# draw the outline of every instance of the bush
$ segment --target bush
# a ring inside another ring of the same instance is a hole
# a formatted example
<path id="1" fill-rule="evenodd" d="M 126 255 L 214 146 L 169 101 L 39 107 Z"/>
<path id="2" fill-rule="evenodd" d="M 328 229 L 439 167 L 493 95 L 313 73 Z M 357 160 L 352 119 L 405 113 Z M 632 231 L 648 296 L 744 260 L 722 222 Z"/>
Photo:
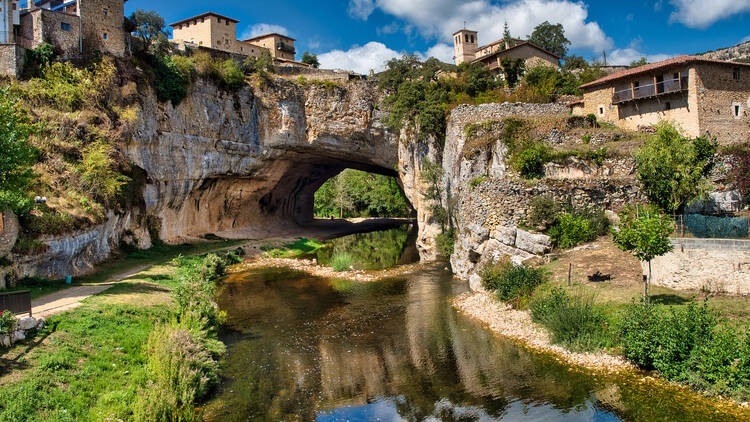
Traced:
<path id="1" fill-rule="evenodd" d="M 627 307 L 620 324 L 619 331 L 622 338 L 623 353 L 626 358 L 644 369 L 655 369 L 670 379 L 681 380 L 685 379 L 690 357 L 694 350 L 709 342 L 718 322 L 714 312 L 709 309 L 707 303 L 701 306 L 691 303 L 683 308 L 671 308 L 665 310 L 648 303 L 633 303 Z"/>
<path id="2" fill-rule="evenodd" d="M 531 314 L 534 321 L 543 325 L 552 333 L 553 342 L 563 345 L 570 350 L 587 352 L 598 350 L 610 344 L 610 337 L 607 331 L 607 324 L 603 312 L 593 304 L 593 299 L 589 297 L 575 296 L 571 297 L 563 289 L 557 288 L 548 293 L 532 301 L 531 308 Z"/>
<path id="3" fill-rule="evenodd" d="M 539 268 L 534 268 L 524 265 L 516 266 L 508 262 L 486 266 L 481 272 L 482 284 L 487 289 L 494 292 L 499 299 L 510 303 L 515 309 L 519 309 L 525 306 L 530 296 L 536 287 L 546 282 L 547 276 L 543 269 Z"/>
<path id="4" fill-rule="evenodd" d="M 351 269 L 354 262 L 354 258 L 350 254 L 344 253 L 336 253 L 331 259 L 331 267 L 334 271 L 339 272 L 347 271 Z"/>
<path id="5" fill-rule="evenodd" d="M 17 322 L 15 315 L 9 311 L 5 310 L 0 312 L 0 333 L 5 334 L 12 333 L 15 329 Z"/>
<path id="6" fill-rule="evenodd" d="M 147 367 L 151 378 L 146 388 L 141 391 L 134 410 L 135 419 L 141 421 L 193 421 L 202 420 L 194 407 L 194 403 L 203 397 L 219 381 L 219 369 L 218 356 L 210 351 L 206 346 L 206 339 L 182 327 L 171 325 L 158 325 L 149 336 L 147 348 Z"/>
<path id="7" fill-rule="evenodd" d="M 454 251 L 455 235 L 455 229 L 450 229 L 443 232 L 437 236 L 435 240 L 437 248 L 441 253 L 443 257 L 448 258 L 452 255 Z"/>
<path id="8" fill-rule="evenodd" d="M 47 43 L 44 43 L 36 48 L 26 50 L 23 69 L 24 76 L 29 77 L 38 76 L 44 67 L 50 65 L 56 56 L 53 46 Z"/>
<path id="9" fill-rule="evenodd" d="M 714 331 L 711 341 L 699 345 L 693 354 L 690 364 L 691 368 L 687 376 L 687 382 L 703 390 L 707 390 L 714 394 L 729 395 L 740 401 L 746 400 L 750 395 L 750 332 L 741 335 L 734 329 L 727 327 L 720 327 Z"/>
<path id="10" fill-rule="evenodd" d="M 47 250 L 47 245 L 44 243 L 36 239 L 23 236 L 18 238 L 14 246 L 12 252 L 23 255 L 35 255 L 43 253 Z"/>
<path id="11" fill-rule="evenodd" d="M 558 223 L 552 227 L 548 232 L 554 244 L 563 249 L 567 249 L 596 238 L 596 234 L 589 225 L 589 220 L 582 216 L 574 216 L 568 213 L 564 213 L 558 217 Z"/>
<path id="12" fill-rule="evenodd" d="M 152 60 L 154 68 L 154 87 L 157 95 L 157 99 L 162 102 L 170 101 L 175 107 L 187 96 L 187 85 L 190 80 L 185 77 L 183 73 L 178 67 L 170 56 L 153 56 Z"/>
<path id="13" fill-rule="evenodd" d="M 192 58 L 184 56 L 175 55 L 171 57 L 172 61 L 177 69 L 183 77 L 184 81 L 189 82 L 193 81 L 196 74 L 196 67 L 195 62 Z"/>
<path id="14" fill-rule="evenodd" d="M 88 190 L 97 200 L 106 203 L 111 203 L 121 192 L 123 187 L 131 180 L 116 170 L 114 160 L 115 150 L 113 146 L 100 141 L 90 145 L 84 150 L 82 159 L 78 169 L 84 189 Z"/>
<path id="15" fill-rule="evenodd" d="M 245 76 L 238 63 L 232 59 L 227 59 L 220 65 L 220 76 L 221 84 L 224 88 L 233 90 L 241 88 L 245 82 Z"/>
<path id="16" fill-rule="evenodd" d="M 515 169 L 520 173 L 522 177 L 529 179 L 544 177 L 544 167 L 550 158 L 550 150 L 548 146 L 540 142 L 527 142 L 513 158 L 513 164 Z"/>

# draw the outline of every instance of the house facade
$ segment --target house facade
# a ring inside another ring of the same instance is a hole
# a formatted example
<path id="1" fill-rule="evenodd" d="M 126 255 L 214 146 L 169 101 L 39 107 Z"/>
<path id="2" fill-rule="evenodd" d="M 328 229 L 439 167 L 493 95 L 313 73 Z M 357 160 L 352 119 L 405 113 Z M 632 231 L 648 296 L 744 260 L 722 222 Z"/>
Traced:
<path id="1" fill-rule="evenodd" d="M 581 86 L 584 94 L 583 114 L 594 114 L 598 119 L 628 130 L 637 130 L 655 125 L 661 121 L 670 121 L 680 128 L 684 135 L 694 137 L 704 135 L 715 137 L 720 144 L 728 144 L 750 141 L 750 64 L 714 60 L 693 56 L 680 56 L 671 59 L 612 74 Z"/>
<path id="2" fill-rule="evenodd" d="M 502 39 L 486 45 L 478 46 L 478 32 L 465 29 L 453 34 L 454 48 L 454 59 L 456 66 L 465 63 L 481 63 L 488 67 L 494 74 L 502 74 L 502 60 L 506 58 L 523 59 L 527 69 L 539 66 L 546 66 L 558 68 L 560 58 L 554 54 L 530 42 L 514 38 L 509 40 Z"/>
<path id="3" fill-rule="evenodd" d="M 243 43 L 259 46 L 267 49 L 273 58 L 288 61 L 294 61 L 296 56 L 295 43 L 296 39 L 276 33 L 270 33 L 244 40 Z"/>
<path id="4" fill-rule="evenodd" d="M 258 56 L 262 48 L 258 46 L 248 44 L 237 40 L 237 24 L 241 21 L 211 12 L 199 15 L 170 24 L 173 30 L 173 41 L 181 46 L 210 48 L 230 53 L 251 56 Z"/>

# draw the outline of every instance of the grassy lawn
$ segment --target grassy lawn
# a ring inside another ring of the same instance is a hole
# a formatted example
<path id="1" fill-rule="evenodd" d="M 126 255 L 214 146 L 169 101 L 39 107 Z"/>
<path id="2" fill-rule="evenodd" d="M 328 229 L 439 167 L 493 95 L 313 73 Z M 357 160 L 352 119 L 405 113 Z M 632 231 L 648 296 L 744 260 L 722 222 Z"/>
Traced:
<path id="1" fill-rule="evenodd" d="M 595 296 L 595 302 L 603 304 L 610 321 L 616 321 L 621 310 L 635 299 L 639 300 L 642 296 L 642 271 L 639 262 L 629 254 L 619 250 L 607 236 L 593 243 L 594 247 L 565 251 L 560 258 L 548 264 L 546 268 L 551 274 L 552 282 L 569 290 Z M 704 299 L 716 310 L 731 324 L 741 328 L 750 328 L 750 298 L 744 297 L 708 295 L 699 291 L 683 291 L 652 285 L 650 289 L 652 302 L 663 305 L 684 306 L 692 300 L 702 303 Z M 572 263 L 572 286 L 568 287 L 568 268 Z"/>
<path id="2" fill-rule="evenodd" d="M 85 285 L 102 283 L 123 277 L 132 272 L 136 272 L 150 266 L 163 264 L 180 255 L 199 255 L 239 246 L 246 242 L 242 240 L 229 240 L 225 241 L 215 241 L 193 244 L 172 245 L 162 244 L 143 251 L 134 251 L 127 253 L 121 258 L 117 258 L 98 266 L 96 272 L 87 276 L 73 277 L 72 285 Z M 36 279 L 24 281 L 24 285 L 2 291 L 9 292 L 23 290 L 30 290 L 32 299 L 40 297 L 69 287 L 64 280 L 56 280 Z"/>
<path id="3" fill-rule="evenodd" d="M 139 389 L 146 379 L 145 355 L 142 347 L 156 322 L 169 317 L 171 276 L 175 268 L 169 264 L 155 266 L 132 276 L 103 293 L 85 300 L 83 306 L 72 311 L 49 318 L 47 325 L 34 339 L 17 345 L 0 355 L 0 421 L 91 421 L 127 419 Z"/>

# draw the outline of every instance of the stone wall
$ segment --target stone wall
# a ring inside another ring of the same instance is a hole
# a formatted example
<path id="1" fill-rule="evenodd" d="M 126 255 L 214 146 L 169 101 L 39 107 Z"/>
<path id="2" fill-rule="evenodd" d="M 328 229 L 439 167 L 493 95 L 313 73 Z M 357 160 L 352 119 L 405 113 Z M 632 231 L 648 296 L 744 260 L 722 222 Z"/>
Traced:
<path id="1" fill-rule="evenodd" d="M 17 77 L 22 73 L 25 54 L 25 49 L 16 44 L 0 44 L 0 75 L 4 75 L 13 77 Z"/>
<path id="2" fill-rule="evenodd" d="M 21 31 L 19 40 L 25 48 L 33 49 L 47 42 L 61 52 L 62 58 L 73 58 L 80 54 L 81 35 L 80 34 L 81 24 L 79 16 L 66 13 L 44 9 L 36 9 L 21 16 Z"/>
<path id="3" fill-rule="evenodd" d="M 706 239 L 674 239 L 673 243 L 675 247 L 674 251 L 661 257 L 654 258 L 651 265 L 654 284 L 680 290 L 702 290 L 717 293 L 743 295 L 750 294 L 750 240 Z M 643 263 L 644 274 L 648 274 L 648 265 Z"/>
<path id="4" fill-rule="evenodd" d="M 79 0 L 79 12 L 82 24 L 85 47 L 98 50 L 112 54 L 119 57 L 124 56 L 126 51 L 126 34 L 123 27 L 124 23 L 124 0 Z"/>
<path id="5" fill-rule="evenodd" d="M 276 69 L 276 73 L 282 76 L 293 77 L 303 77 L 308 80 L 330 81 L 331 82 L 345 83 L 351 80 L 363 79 L 364 77 L 353 72 L 338 70 L 320 69 L 297 66 L 281 66 Z"/>
<path id="6" fill-rule="evenodd" d="M 738 65 L 740 80 L 733 80 L 733 66 L 725 64 L 700 63 L 695 66 L 698 89 L 696 91 L 698 108 L 700 129 L 701 134 L 707 133 L 716 137 L 720 144 L 746 143 L 750 141 L 750 67 Z M 734 106 L 739 107 L 739 116 L 734 115 Z"/>

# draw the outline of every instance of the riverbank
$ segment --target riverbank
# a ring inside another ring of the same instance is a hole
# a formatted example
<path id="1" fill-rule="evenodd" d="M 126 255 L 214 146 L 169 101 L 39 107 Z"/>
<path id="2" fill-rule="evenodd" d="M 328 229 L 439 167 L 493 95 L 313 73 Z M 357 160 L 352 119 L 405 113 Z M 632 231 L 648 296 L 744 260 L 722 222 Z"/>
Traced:
<path id="1" fill-rule="evenodd" d="M 418 272 L 424 268 L 424 264 L 419 263 L 403 265 L 382 270 L 356 270 L 342 271 L 338 272 L 330 267 L 320 265 L 314 260 L 291 258 L 274 258 L 262 256 L 232 267 L 231 272 L 241 272 L 253 269 L 266 268 L 286 268 L 303 272 L 316 277 L 342 279 L 359 282 L 372 282 L 388 278 L 396 277 Z"/>

